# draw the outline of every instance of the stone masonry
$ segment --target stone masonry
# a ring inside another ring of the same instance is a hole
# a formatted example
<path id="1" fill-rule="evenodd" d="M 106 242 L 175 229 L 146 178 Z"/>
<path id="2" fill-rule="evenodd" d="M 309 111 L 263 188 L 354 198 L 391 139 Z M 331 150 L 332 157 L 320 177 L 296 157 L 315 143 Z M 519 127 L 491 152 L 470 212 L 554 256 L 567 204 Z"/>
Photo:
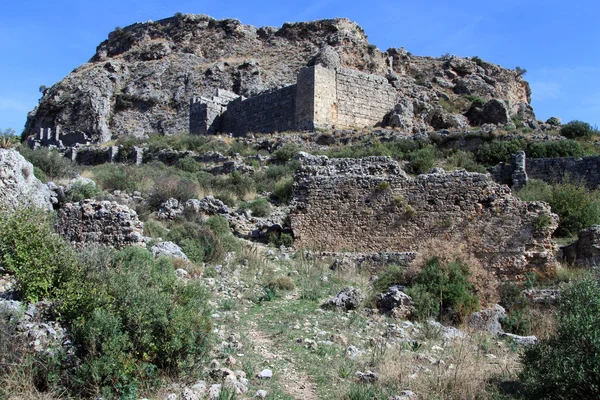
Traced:
<path id="1" fill-rule="evenodd" d="M 300 153 L 301 166 L 294 175 L 294 194 L 290 219 L 297 246 L 320 251 L 399 252 L 418 252 L 424 243 L 433 238 L 462 244 L 501 278 L 520 279 L 527 270 L 534 268 L 543 271 L 555 267 L 555 246 L 551 240 L 551 234 L 556 229 L 558 219 L 547 204 L 540 202 L 524 202 L 512 196 L 508 187 L 496 184 L 487 175 L 460 170 L 448 173 L 435 169 L 433 173 L 410 177 L 403 172 L 397 162 L 388 157 L 369 157 L 362 159 L 332 159 Z"/>
<path id="2" fill-rule="evenodd" d="M 334 127 L 339 129 L 370 127 L 379 124 L 398 102 L 398 91 L 383 77 L 345 68 L 328 69 L 320 65 L 314 65 L 300 70 L 296 84 L 248 98 L 239 97 L 220 91 L 216 97 L 192 99 L 190 111 L 190 134 L 201 134 L 222 132 L 240 135 L 251 132 L 267 133 L 294 130 L 308 130 Z"/>
<path id="3" fill-rule="evenodd" d="M 136 212 L 125 206 L 111 201 L 97 201 L 88 199 L 75 203 L 68 203 L 58 211 L 57 230 L 66 240 L 77 246 L 95 244 L 121 248 L 128 245 L 145 245 L 145 240 L 143 236 L 143 222 L 139 221 Z"/>
<path id="4" fill-rule="evenodd" d="M 572 157 L 550 158 L 526 158 L 524 152 L 519 152 L 513 156 L 513 161 L 509 164 L 501 164 L 495 167 L 491 170 L 491 174 L 497 182 L 508 184 L 517 189 L 521 187 L 526 183 L 528 179 L 535 179 L 544 181 L 548 183 L 555 183 L 562 182 L 565 177 L 575 182 L 581 182 L 590 188 L 594 189 L 600 186 L 600 157 L 596 156 L 589 156 L 578 158 Z"/>

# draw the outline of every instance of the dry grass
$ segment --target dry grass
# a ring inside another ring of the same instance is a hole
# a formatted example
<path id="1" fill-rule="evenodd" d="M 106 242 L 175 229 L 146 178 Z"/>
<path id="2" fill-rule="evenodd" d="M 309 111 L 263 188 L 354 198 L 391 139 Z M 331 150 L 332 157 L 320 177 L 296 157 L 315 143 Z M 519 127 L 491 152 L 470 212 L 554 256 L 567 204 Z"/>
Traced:
<path id="1" fill-rule="evenodd" d="M 482 308 L 496 303 L 499 299 L 497 281 L 492 272 L 485 269 L 480 261 L 471 253 L 466 249 L 464 244 L 446 241 L 438 239 L 431 239 L 424 244 L 414 261 L 407 270 L 406 275 L 409 280 L 416 276 L 432 257 L 437 257 L 441 265 L 445 265 L 453 261 L 460 261 L 468 266 L 470 274 L 469 280 L 473 285 L 480 300 Z"/>
<path id="2" fill-rule="evenodd" d="M 481 347 L 473 338 L 463 338 L 452 343 L 436 354 L 432 352 L 429 356 L 437 361 L 433 363 L 421 353 L 408 350 L 401 350 L 387 354 L 377 368 L 380 375 L 381 384 L 399 391 L 409 389 L 418 394 L 421 399 L 475 399 L 488 398 L 485 393 L 490 394 L 496 390 L 490 382 L 497 380 L 514 380 L 519 369 L 518 354 L 496 344 L 492 350 L 482 351 Z"/>

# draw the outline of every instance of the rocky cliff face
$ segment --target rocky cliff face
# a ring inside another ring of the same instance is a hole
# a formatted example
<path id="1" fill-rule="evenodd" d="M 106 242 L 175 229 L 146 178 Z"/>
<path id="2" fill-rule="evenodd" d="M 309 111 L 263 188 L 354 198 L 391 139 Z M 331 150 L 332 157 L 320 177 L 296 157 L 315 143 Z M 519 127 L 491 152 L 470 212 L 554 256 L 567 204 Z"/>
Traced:
<path id="1" fill-rule="evenodd" d="M 120 135 L 142 136 L 152 133 L 174 134 L 189 132 L 189 106 L 191 98 L 201 96 L 210 97 L 216 88 L 227 89 L 245 97 L 295 83 L 299 69 L 311 63 L 322 48 L 333 49 L 339 57 L 340 66 L 385 76 L 401 92 L 402 100 L 385 123 L 411 131 L 452 127 L 463 128 L 469 123 L 478 125 L 486 120 L 470 121 L 464 116 L 472 105 L 472 98 L 479 97 L 485 101 L 495 98 L 504 100 L 510 113 L 521 113 L 524 119 L 533 119 L 533 114 L 529 102 L 529 86 L 518 73 L 476 59 L 415 57 L 401 49 L 390 49 L 383 53 L 369 43 L 363 29 L 347 18 L 284 24 L 280 29 L 269 27 L 256 28 L 231 19 L 218 20 L 202 15 L 177 15 L 160 21 L 139 23 L 111 32 L 107 40 L 100 44 L 89 62 L 77 68 L 65 78 L 45 91 L 39 105 L 29 114 L 25 129 L 27 135 L 38 135 L 41 128 L 60 127 L 62 132 L 91 137 L 93 141 L 103 142 Z"/>
<path id="2" fill-rule="evenodd" d="M 47 210 L 52 210 L 51 193 L 48 187 L 35 177 L 32 164 L 27 161 L 16 150 L 0 149 L 0 210 L 13 211 L 19 207 L 28 206 L 39 208 Z"/>

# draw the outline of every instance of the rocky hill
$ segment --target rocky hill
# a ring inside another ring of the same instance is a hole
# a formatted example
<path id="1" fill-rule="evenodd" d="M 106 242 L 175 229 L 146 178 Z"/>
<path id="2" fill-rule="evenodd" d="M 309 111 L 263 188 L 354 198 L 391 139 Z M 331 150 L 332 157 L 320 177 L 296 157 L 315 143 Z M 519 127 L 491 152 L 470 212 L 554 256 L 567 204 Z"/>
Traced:
<path id="1" fill-rule="evenodd" d="M 509 123 L 511 114 L 535 128 L 536 124 L 530 104 L 530 88 L 518 72 L 502 68 L 475 57 L 471 59 L 450 56 L 438 58 L 412 56 L 402 48 L 392 48 L 382 52 L 369 42 L 362 28 L 347 18 L 285 24 L 280 28 L 265 27 L 257 28 L 232 19 L 218 20 L 202 15 L 179 15 L 154 22 L 139 23 L 111 32 L 107 40 L 100 44 L 89 62 L 77 68 L 62 80 L 45 91 L 38 106 L 29 114 L 24 134 L 38 135 L 41 129 L 60 127 L 61 132 L 78 134 L 93 142 L 104 142 L 121 135 L 134 135 L 140 137 L 153 133 L 172 134 L 189 132 L 190 100 L 195 97 L 213 95 L 216 88 L 225 89 L 246 97 L 295 83 L 299 70 L 308 64 L 334 62 L 333 67 L 343 67 L 383 76 L 398 90 L 400 100 L 394 111 L 381 123 L 409 131 L 454 128 L 460 129 L 489 122 L 503 125 Z M 491 99 L 503 100 L 502 105 L 494 104 L 483 106 Z"/>

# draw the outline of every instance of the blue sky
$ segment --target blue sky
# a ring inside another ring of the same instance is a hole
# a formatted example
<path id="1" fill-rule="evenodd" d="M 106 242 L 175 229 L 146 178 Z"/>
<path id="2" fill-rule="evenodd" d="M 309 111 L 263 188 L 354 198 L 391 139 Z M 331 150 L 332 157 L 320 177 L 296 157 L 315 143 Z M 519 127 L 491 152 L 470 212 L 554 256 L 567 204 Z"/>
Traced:
<path id="1" fill-rule="evenodd" d="M 261 0 L 162 1 L 154 0 L 62 0 L 48 1 L 30 0 L 26 2 L 5 1 L 0 10 L 0 129 L 13 128 L 19 133 L 23 128 L 27 114 L 38 102 L 40 85 L 50 86 L 93 56 L 96 47 L 116 27 L 171 16 L 177 12 L 207 14 L 216 18 L 237 18 L 246 24 L 280 26 L 285 22 L 304 21 L 326 18 L 347 17 L 359 23 L 365 30 L 371 42 L 383 50 L 392 47 L 402 47 L 416 55 L 438 56 L 447 53 L 463 56 L 476 56 L 508 68 L 520 66 L 528 71 L 525 77 L 532 85 L 534 109 L 539 120 L 558 115 L 565 122 L 576 119 L 600 126 L 600 31 L 597 26 L 600 13 L 600 2 L 591 0 L 533 0 L 505 0 L 501 2 L 471 1 L 421 1 L 379 0 L 361 1 L 307 0 L 300 2 Z"/>

